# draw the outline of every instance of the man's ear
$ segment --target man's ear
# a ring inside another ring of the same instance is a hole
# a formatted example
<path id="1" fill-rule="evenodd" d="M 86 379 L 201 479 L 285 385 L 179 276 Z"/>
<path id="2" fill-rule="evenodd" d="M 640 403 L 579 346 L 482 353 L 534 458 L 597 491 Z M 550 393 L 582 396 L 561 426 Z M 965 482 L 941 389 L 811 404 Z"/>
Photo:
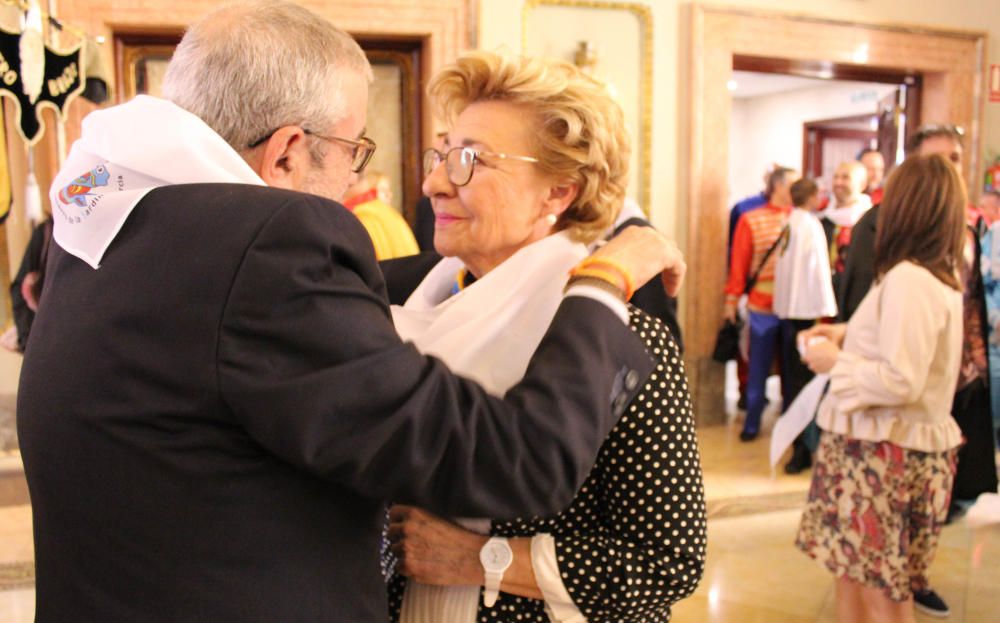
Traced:
<path id="1" fill-rule="evenodd" d="M 275 131 L 265 144 L 258 148 L 255 170 L 264 182 L 269 186 L 293 190 L 299 190 L 311 165 L 311 158 L 306 143 L 304 130 L 296 126 L 285 126 Z"/>

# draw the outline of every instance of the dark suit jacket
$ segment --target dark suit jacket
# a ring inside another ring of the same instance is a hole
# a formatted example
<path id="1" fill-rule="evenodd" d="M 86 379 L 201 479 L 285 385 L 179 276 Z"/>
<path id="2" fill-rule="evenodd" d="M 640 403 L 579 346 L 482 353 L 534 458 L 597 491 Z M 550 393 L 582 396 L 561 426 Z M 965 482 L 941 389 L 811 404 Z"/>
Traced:
<path id="1" fill-rule="evenodd" d="M 874 279 L 874 251 L 877 219 L 879 206 L 875 206 L 867 211 L 857 222 L 851 232 L 851 241 L 847 254 L 844 271 L 840 278 L 836 292 L 838 307 L 838 321 L 847 323 L 869 290 Z"/>
<path id="2" fill-rule="evenodd" d="M 623 406 L 633 395 L 621 386 L 630 369 L 645 376 L 652 367 L 642 345 L 612 311 L 588 298 L 570 297 L 563 303 L 523 382 L 500 401 L 399 340 L 390 322 L 383 281 L 365 232 L 349 211 L 315 196 L 243 185 L 185 185 L 152 191 L 131 214 L 97 271 L 53 244 L 46 285 L 23 365 L 18 406 L 18 431 L 33 506 L 37 573 L 37 622 L 276 622 L 383 621 L 386 616 L 385 590 L 377 560 L 384 500 L 408 502 L 458 516 L 509 516 L 550 512 L 567 504 L 587 475 L 601 444 Z"/>
<path id="3" fill-rule="evenodd" d="M 679 351 L 683 355 L 684 347 L 683 338 L 677 317 L 677 299 L 666 294 L 666 292 L 660 279 L 654 278 L 636 290 L 629 302 L 650 315 L 660 319 L 669 330 L 677 344 Z M 630 226 L 653 226 L 643 218 L 632 218 L 625 221 L 615 228 L 613 236 L 617 235 L 626 228 Z"/>

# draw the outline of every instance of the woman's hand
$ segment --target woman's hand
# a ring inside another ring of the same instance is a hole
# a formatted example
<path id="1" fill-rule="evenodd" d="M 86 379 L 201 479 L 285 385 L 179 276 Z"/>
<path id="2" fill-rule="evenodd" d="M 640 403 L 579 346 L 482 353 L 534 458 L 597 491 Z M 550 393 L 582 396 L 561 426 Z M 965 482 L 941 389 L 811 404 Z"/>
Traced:
<path id="1" fill-rule="evenodd" d="M 627 270 L 634 279 L 636 289 L 660 274 L 664 288 L 669 296 L 676 296 L 683 282 L 686 266 L 683 255 L 674 242 L 651 227 L 630 226 L 593 253 L 592 257 L 610 260 L 619 264 Z"/>
<path id="2" fill-rule="evenodd" d="M 808 344 L 810 339 L 818 337 L 827 339 L 834 345 L 838 347 L 842 347 L 847 327 L 846 323 L 838 323 L 836 324 L 818 324 L 808 329 L 799 332 L 797 338 L 801 343 Z"/>
<path id="3" fill-rule="evenodd" d="M 803 360 L 810 369 L 816 373 L 827 373 L 833 368 L 836 363 L 841 349 L 832 341 L 827 339 L 823 339 L 809 345 L 806 350 Z"/>
<path id="4" fill-rule="evenodd" d="M 419 508 L 401 505 L 391 507 L 388 534 L 391 550 L 398 560 L 397 570 L 403 575 L 424 584 L 444 586 L 455 585 L 483 585 L 484 573 L 478 554 L 489 537 L 474 533 Z"/>

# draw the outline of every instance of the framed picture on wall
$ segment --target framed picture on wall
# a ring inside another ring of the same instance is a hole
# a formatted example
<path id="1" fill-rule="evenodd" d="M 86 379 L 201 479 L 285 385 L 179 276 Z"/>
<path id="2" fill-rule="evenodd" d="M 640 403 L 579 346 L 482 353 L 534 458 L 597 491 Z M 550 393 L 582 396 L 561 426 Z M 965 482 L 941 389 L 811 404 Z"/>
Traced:
<path id="1" fill-rule="evenodd" d="M 162 93 L 161 87 L 166 68 L 177 44 L 180 40 L 182 34 L 149 34 L 130 33 L 115 35 L 115 51 L 119 102 L 127 101 L 137 95 L 146 94 L 159 97 Z"/>
<path id="2" fill-rule="evenodd" d="M 369 89 L 367 133 L 379 146 L 367 170 L 371 173 L 381 173 L 387 177 L 392 196 L 389 203 L 403 214 L 411 225 L 414 224 L 416 204 L 422 194 L 420 188 L 422 181 L 420 158 L 421 150 L 421 93 L 422 43 L 418 40 L 383 40 L 359 38 L 359 43 L 372 65 L 374 80 Z"/>
<path id="3" fill-rule="evenodd" d="M 421 97 L 420 92 L 423 44 L 420 39 L 381 39 L 360 37 L 358 41 L 371 63 L 375 79 L 370 88 L 368 107 L 368 134 L 379 145 L 367 171 L 382 173 L 388 178 L 392 194 L 392 204 L 413 222 L 416 203 L 420 196 L 421 111 L 420 107 Z M 140 94 L 162 96 L 161 87 L 166 68 L 182 33 L 127 33 L 115 34 L 115 46 L 118 102 L 124 102 Z"/>

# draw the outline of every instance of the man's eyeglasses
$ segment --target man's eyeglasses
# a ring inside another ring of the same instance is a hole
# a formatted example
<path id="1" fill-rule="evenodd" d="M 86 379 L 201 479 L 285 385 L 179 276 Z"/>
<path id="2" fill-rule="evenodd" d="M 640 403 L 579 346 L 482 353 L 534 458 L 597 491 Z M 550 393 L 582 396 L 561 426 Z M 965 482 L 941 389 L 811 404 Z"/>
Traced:
<path id="1" fill-rule="evenodd" d="M 304 134 L 323 140 L 340 142 L 351 145 L 353 149 L 351 167 L 351 171 L 355 173 L 359 173 L 363 171 L 371 159 L 377 147 L 374 141 L 364 135 L 358 140 L 334 136 L 328 136 L 317 133 L 306 128 L 302 128 Z M 261 145 L 271 138 L 277 130 L 276 128 L 259 139 L 248 144 L 248 149 L 253 149 Z"/>
<path id="2" fill-rule="evenodd" d="M 456 186 L 463 186 L 469 183 L 473 174 L 476 162 L 480 160 L 480 155 L 500 159 L 536 163 L 540 162 L 537 158 L 526 156 L 520 156 L 477 150 L 470 147 L 454 147 L 443 153 L 433 148 L 425 150 L 423 157 L 423 167 L 425 177 L 429 176 L 440 163 L 444 161 L 449 181 Z"/>

